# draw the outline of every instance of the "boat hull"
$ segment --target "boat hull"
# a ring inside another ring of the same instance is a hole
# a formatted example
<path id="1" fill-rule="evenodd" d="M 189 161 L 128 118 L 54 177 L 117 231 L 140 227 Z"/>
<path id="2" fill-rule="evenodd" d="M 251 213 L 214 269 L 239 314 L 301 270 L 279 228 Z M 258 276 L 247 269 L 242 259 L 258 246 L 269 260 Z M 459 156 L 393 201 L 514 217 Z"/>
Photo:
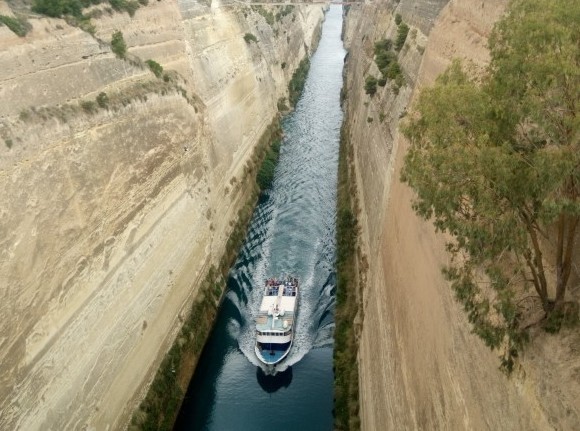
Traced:
<path id="1" fill-rule="evenodd" d="M 272 366 L 277 364 L 287 357 L 291 349 L 292 345 L 292 340 L 288 343 L 282 344 L 269 344 L 256 342 L 255 348 L 255 352 L 259 360 L 264 364 Z"/>

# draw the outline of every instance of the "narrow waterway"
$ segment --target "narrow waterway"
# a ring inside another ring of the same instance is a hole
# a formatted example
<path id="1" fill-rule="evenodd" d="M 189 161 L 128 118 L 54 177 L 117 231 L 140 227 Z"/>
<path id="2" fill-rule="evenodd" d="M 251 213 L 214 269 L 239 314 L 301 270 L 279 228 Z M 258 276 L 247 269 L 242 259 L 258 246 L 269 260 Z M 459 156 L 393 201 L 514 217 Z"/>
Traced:
<path id="1" fill-rule="evenodd" d="M 253 217 L 246 241 L 228 280 L 228 289 L 210 338 L 204 349 L 175 426 L 177 430 L 324 430 L 332 429 L 333 374 L 332 365 L 335 289 L 335 215 L 339 137 L 342 117 L 339 101 L 345 52 L 340 37 L 342 21 L 342 6 L 332 6 L 326 15 L 319 47 L 311 59 L 311 67 L 302 96 L 294 112 L 283 120 L 284 139 L 272 189 L 261 198 Z M 258 310 L 265 278 L 287 274 L 298 277 L 301 283 L 301 293 L 294 344 L 288 358 L 278 366 L 275 375 L 269 375 L 256 358 L 254 351 L 254 317 Z"/>

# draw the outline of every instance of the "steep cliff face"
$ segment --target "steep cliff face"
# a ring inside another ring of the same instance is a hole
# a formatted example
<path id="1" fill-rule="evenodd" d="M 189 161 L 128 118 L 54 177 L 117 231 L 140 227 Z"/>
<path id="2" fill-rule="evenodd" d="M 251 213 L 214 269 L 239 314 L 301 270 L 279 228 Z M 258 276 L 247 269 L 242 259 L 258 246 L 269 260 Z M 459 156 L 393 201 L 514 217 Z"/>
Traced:
<path id="1" fill-rule="evenodd" d="M 240 184 L 255 144 L 277 113 L 277 99 L 284 96 L 293 70 L 312 47 L 323 17 L 321 6 L 298 6 L 271 24 L 257 11 L 237 4 L 161 1 L 140 8 L 132 19 L 126 14 L 105 12 L 94 22 L 94 36 L 57 19 L 31 18 L 32 31 L 22 39 L 0 26 L 0 176 L 2 180 L 0 216 L 0 429 L 118 428 L 127 421 L 196 294 L 196 287 L 210 265 L 219 259 L 239 208 L 245 203 L 247 192 Z M 120 29 L 128 46 L 127 59 L 119 59 L 111 50 L 111 34 Z M 167 77 L 156 77 L 142 62 L 151 58 L 164 67 Z M 253 33 L 258 42 L 246 43 L 244 33 Z"/>
<path id="2" fill-rule="evenodd" d="M 407 145 L 398 128 L 420 88 L 433 82 L 454 57 L 464 58 L 483 68 L 489 60 L 486 42 L 494 22 L 501 16 L 507 3 L 502 0 L 479 2 L 471 0 L 403 1 L 352 7 L 346 18 L 345 34 L 348 51 L 346 94 L 347 119 L 352 143 L 360 206 L 361 242 L 369 261 L 368 279 L 363 292 L 363 327 L 360 339 L 359 359 L 361 422 L 363 429 L 573 429 L 579 422 L 578 383 L 572 376 L 580 370 L 577 352 L 578 338 L 573 333 L 563 334 L 565 348 L 556 348 L 562 341 L 540 335 L 542 343 L 533 343 L 522 361 L 522 368 L 508 380 L 498 369 L 498 359 L 470 330 L 466 317 L 454 300 L 451 289 L 441 275 L 440 268 L 446 263 L 445 238 L 435 233 L 432 225 L 416 216 L 411 207 L 413 192 L 398 179 Z M 397 91 L 391 81 L 371 97 L 365 93 L 365 76 L 381 76 L 373 58 L 373 43 L 385 37 L 395 40 L 397 33 L 394 17 L 398 12 L 411 29 L 398 58 L 406 83 Z"/>

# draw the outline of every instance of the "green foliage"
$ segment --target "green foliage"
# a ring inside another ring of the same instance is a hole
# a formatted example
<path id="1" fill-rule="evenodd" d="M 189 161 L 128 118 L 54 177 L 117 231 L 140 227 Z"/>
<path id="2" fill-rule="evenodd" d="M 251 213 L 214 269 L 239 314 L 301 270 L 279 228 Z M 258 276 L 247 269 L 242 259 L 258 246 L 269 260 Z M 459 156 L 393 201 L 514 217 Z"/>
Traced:
<path id="1" fill-rule="evenodd" d="M 382 39 L 376 42 L 375 41 L 374 49 L 375 55 L 377 55 L 382 51 L 387 51 L 391 50 L 392 46 L 392 40 L 388 39 Z"/>
<path id="2" fill-rule="evenodd" d="M 524 310 L 519 308 L 517 300 L 529 288 L 534 288 L 546 313 L 545 330 L 557 331 L 564 320 L 577 321 L 578 306 L 564 300 L 571 269 L 580 216 L 580 151 L 577 109 L 580 104 L 578 61 L 580 57 L 579 33 L 574 29 L 580 12 L 580 4 L 574 0 L 516 0 L 511 3 L 509 13 L 496 26 L 490 39 L 491 63 L 488 76 L 477 82 L 469 77 L 457 61 L 437 80 L 435 86 L 421 92 L 416 115 L 403 130 L 412 143 L 401 176 L 418 193 L 414 207 L 418 214 L 433 221 L 437 229 L 448 233 L 454 238 L 448 247 L 453 262 L 445 271 L 477 334 L 492 348 L 503 348 L 502 368 L 509 373 L 527 340 L 527 334 L 520 324 Z M 548 266 L 555 268 L 555 277 L 548 273 Z M 551 230 L 557 233 L 550 238 L 546 236 Z"/>
<path id="3" fill-rule="evenodd" d="M 13 145 L 13 140 L 11 139 L 5 139 L 5 144 L 8 149 L 11 149 Z"/>
<path id="4" fill-rule="evenodd" d="M 102 92 L 96 97 L 96 101 L 99 107 L 103 108 L 107 108 L 109 103 L 109 99 L 108 95 L 104 92 Z"/>
<path id="5" fill-rule="evenodd" d="M 286 62 L 282 62 L 281 64 L 281 68 L 284 69 L 286 68 L 287 64 Z"/>
<path id="6" fill-rule="evenodd" d="M 60 17 L 64 15 L 70 15 L 78 17 L 82 16 L 83 3 L 79 0 L 34 0 L 32 8 L 32 11 L 52 17 Z"/>
<path id="7" fill-rule="evenodd" d="M 382 48 L 378 50 L 375 47 L 375 62 L 378 68 L 382 71 L 386 69 L 392 63 L 397 61 L 397 55 L 393 51 L 387 50 Z"/>
<path id="8" fill-rule="evenodd" d="M 281 140 L 277 139 L 279 140 L 274 141 L 271 146 L 268 150 L 259 170 L 257 176 L 257 183 L 259 187 L 262 191 L 269 189 L 271 185 L 274 178 L 275 168 L 278 162 L 281 144 Z"/>
<path id="9" fill-rule="evenodd" d="M 395 16 L 395 22 L 398 27 L 401 23 L 402 21 L 402 17 L 398 12 Z"/>
<path id="10" fill-rule="evenodd" d="M 146 61 L 146 63 L 151 71 L 154 73 L 157 78 L 161 78 L 163 73 L 163 67 L 158 63 L 151 59 Z"/>
<path id="11" fill-rule="evenodd" d="M 273 13 L 271 11 L 267 10 L 261 5 L 256 5 L 258 6 L 252 6 L 252 9 L 258 13 L 262 16 L 263 16 L 267 23 L 271 26 L 273 26 L 275 22 L 275 18 Z"/>
<path id="12" fill-rule="evenodd" d="M 7 16 L 0 15 L 0 25 L 3 24 L 7 26 L 13 33 L 20 37 L 24 37 L 31 28 L 31 25 L 23 18 L 15 18 Z"/>
<path id="13" fill-rule="evenodd" d="M 32 11 L 52 17 L 72 16 L 76 18 L 83 18 L 82 10 L 94 4 L 100 4 L 103 0 L 33 0 Z M 120 12 L 126 11 L 132 17 L 141 5 L 148 5 L 148 0 L 108 0 L 113 9 Z M 88 20 L 90 17 L 88 16 L 84 19 Z"/>
<path id="14" fill-rule="evenodd" d="M 305 57 L 300 63 L 298 67 L 294 72 L 288 86 L 289 91 L 289 95 L 288 99 L 291 106 L 294 107 L 296 104 L 304 87 L 310 66 L 310 62 L 308 57 Z"/>
<path id="15" fill-rule="evenodd" d="M 365 84 L 365 92 L 372 97 L 376 92 L 377 90 L 377 80 L 374 76 L 370 75 L 366 77 Z"/>
<path id="16" fill-rule="evenodd" d="M 352 156 L 352 145 L 348 140 L 348 133 L 344 125 L 341 132 L 338 173 L 337 219 L 337 229 L 336 233 L 337 251 L 336 265 L 337 277 L 336 306 L 335 317 L 336 327 L 334 336 L 335 340 L 333 357 L 334 373 L 334 430 L 356 430 L 360 429 L 359 417 L 358 364 L 357 360 L 358 348 L 355 323 L 359 310 L 360 305 L 357 276 L 358 272 L 357 263 L 357 248 L 358 226 L 355 209 L 356 205 L 356 189 L 350 167 Z"/>
<path id="17" fill-rule="evenodd" d="M 140 6 L 140 2 L 132 0 L 108 0 L 114 10 L 121 12 L 126 11 L 132 18 L 136 11 Z"/>
<path id="18" fill-rule="evenodd" d="M 409 30 L 408 24 L 402 23 L 398 26 L 397 33 L 397 37 L 395 41 L 395 45 L 394 47 L 397 52 L 400 51 L 404 44 L 406 40 Z"/>
<path id="19" fill-rule="evenodd" d="M 281 20 L 286 16 L 293 12 L 295 6 L 293 5 L 287 5 L 283 7 L 282 7 L 280 11 L 276 13 L 276 21 L 279 21 Z"/>
<path id="20" fill-rule="evenodd" d="M 112 50 L 116 56 L 123 59 L 126 58 L 127 48 L 123 35 L 121 31 L 115 31 L 112 36 L 111 45 Z"/>
<path id="21" fill-rule="evenodd" d="M 396 79 L 397 77 L 398 76 L 402 74 L 402 71 L 400 66 L 397 61 L 393 61 L 395 62 L 390 63 L 388 67 L 385 70 L 385 76 L 389 79 Z"/>
<path id="22" fill-rule="evenodd" d="M 249 43 L 253 42 L 257 43 L 257 39 L 253 34 L 249 33 L 245 33 L 244 38 L 245 42 L 249 44 Z"/>
<path id="23" fill-rule="evenodd" d="M 95 102 L 93 101 L 82 101 L 81 104 L 82 109 L 87 113 L 89 113 L 91 114 L 96 112 L 97 110 L 97 106 Z"/>
<path id="24" fill-rule="evenodd" d="M 375 62 L 382 74 L 382 76 L 378 81 L 378 86 L 385 86 L 387 82 L 387 79 L 394 80 L 395 84 L 394 90 L 397 95 L 398 90 L 404 83 L 402 70 L 397 60 L 397 54 L 391 50 L 392 46 L 392 41 L 388 39 L 383 39 L 375 43 L 375 47 L 374 51 L 375 57 Z"/>

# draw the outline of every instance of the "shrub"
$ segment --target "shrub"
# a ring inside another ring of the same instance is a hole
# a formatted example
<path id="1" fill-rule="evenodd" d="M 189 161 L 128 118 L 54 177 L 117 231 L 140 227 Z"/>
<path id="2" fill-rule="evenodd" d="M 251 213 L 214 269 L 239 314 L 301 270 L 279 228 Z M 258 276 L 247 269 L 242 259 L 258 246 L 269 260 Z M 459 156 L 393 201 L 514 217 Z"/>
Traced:
<path id="1" fill-rule="evenodd" d="M 379 78 L 377 82 L 379 86 L 383 87 L 385 86 L 387 81 L 386 80 L 384 77 L 380 77 L 382 78 Z"/>
<path id="2" fill-rule="evenodd" d="M 274 141 L 272 145 L 268 150 L 256 178 L 257 183 L 261 190 L 267 190 L 271 185 L 274 178 L 275 168 L 278 161 L 280 150 L 281 142 L 278 138 L 278 140 Z"/>
<path id="3" fill-rule="evenodd" d="M 376 62 L 378 68 L 382 71 L 383 70 L 387 67 L 394 61 L 396 61 L 397 57 L 395 53 L 392 51 L 386 51 L 380 50 L 382 51 L 379 51 L 375 58 L 375 64 Z"/>
<path id="4" fill-rule="evenodd" d="M 125 11 L 132 17 L 133 17 L 136 11 L 140 6 L 139 2 L 132 0 L 126 1 L 128 0 L 109 0 L 109 2 L 113 8 L 115 10 L 120 12 Z"/>
<path id="5" fill-rule="evenodd" d="M 375 55 L 376 55 L 381 51 L 389 51 L 392 47 L 392 40 L 388 39 L 384 39 L 377 41 L 375 44 Z"/>
<path id="6" fill-rule="evenodd" d="M 385 74 L 386 78 L 391 79 L 396 79 L 398 75 L 402 74 L 402 72 L 400 66 L 398 62 L 394 61 L 389 65 L 385 71 Z"/>
<path id="7" fill-rule="evenodd" d="M 367 77 L 365 81 L 365 92 L 372 97 L 376 92 L 377 88 L 377 81 L 375 77 L 371 75 Z"/>
<path id="8" fill-rule="evenodd" d="M 91 101 L 82 101 L 81 104 L 82 109 L 86 112 L 88 113 L 92 113 L 96 112 L 97 108 L 95 102 Z"/>
<path id="9" fill-rule="evenodd" d="M 257 39 L 253 34 L 249 33 L 245 33 L 244 38 L 245 42 L 249 44 L 249 43 L 253 42 L 257 43 Z"/>
<path id="10" fill-rule="evenodd" d="M 15 18 L 7 16 L 0 15 L 0 23 L 5 25 L 14 33 L 20 37 L 24 37 L 30 29 L 31 27 L 29 23 L 25 19 L 21 18 Z"/>
<path id="11" fill-rule="evenodd" d="M 395 83 L 396 87 L 402 87 L 404 84 L 404 78 L 402 74 L 403 73 L 399 74 L 398 74 L 395 79 Z"/>
<path id="12" fill-rule="evenodd" d="M 96 97 L 96 101 L 99 107 L 103 108 L 107 108 L 109 101 L 108 95 L 104 92 L 102 92 Z"/>
<path id="13" fill-rule="evenodd" d="M 406 40 L 409 31 L 409 27 L 404 23 L 403 22 L 400 26 L 399 24 L 397 38 L 395 42 L 395 49 L 396 51 L 400 51 L 404 44 Z"/>
<path id="14" fill-rule="evenodd" d="M 151 71 L 154 73 L 157 78 L 161 78 L 161 77 L 163 73 L 163 67 L 152 59 L 146 61 L 146 63 Z"/>
<path id="15" fill-rule="evenodd" d="M 123 35 L 121 31 L 115 31 L 112 36 L 111 46 L 112 50 L 116 55 L 118 57 L 123 59 L 126 57 L 127 47 Z"/>
<path id="16" fill-rule="evenodd" d="M 286 68 L 287 64 L 286 62 L 282 62 L 281 64 L 281 68 L 284 69 Z"/>
<path id="17" fill-rule="evenodd" d="M 64 15 L 71 15 L 79 18 L 82 14 L 83 5 L 80 0 L 34 0 L 32 8 L 34 12 L 53 17 L 60 17 Z"/>
<path id="18" fill-rule="evenodd" d="M 289 90 L 289 101 L 291 106 L 295 106 L 298 100 L 304 86 L 306 80 L 310 65 L 309 58 L 305 57 L 300 63 L 297 69 L 293 74 L 292 78 L 288 86 Z"/>
<path id="19" fill-rule="evenodd" d="M 402 21 L 402 17 L 401 15 L 397 13 L 395 16 L 395 22 L 398 27 Z"/>
<path id="20" fill-rule="evenodd" d="M 13 145 L 13 140 L 11 139 L 5 139 L 5 144 L 8 149 L 11 149 Z"/>

